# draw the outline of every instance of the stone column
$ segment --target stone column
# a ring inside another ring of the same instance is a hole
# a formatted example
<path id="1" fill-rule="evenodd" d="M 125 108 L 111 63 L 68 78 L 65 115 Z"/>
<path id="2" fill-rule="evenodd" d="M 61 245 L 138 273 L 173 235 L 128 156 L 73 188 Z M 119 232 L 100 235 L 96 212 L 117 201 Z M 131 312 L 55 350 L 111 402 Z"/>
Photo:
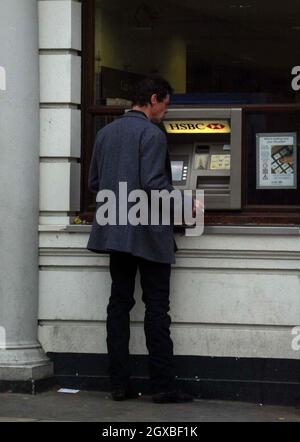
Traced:
<path id="1" fill-rule="evenodd" d="M 38 40 L 38 9 L 36 0 L 0 0 L 0 63 L 2 74 L 0 93 L 0 340 L 0 381 L 30 381 L 52 376 L 52 364 L 46 356 L 37 340 L 38 310 L 38 227 L 39 205 L 39 63 Z"/>

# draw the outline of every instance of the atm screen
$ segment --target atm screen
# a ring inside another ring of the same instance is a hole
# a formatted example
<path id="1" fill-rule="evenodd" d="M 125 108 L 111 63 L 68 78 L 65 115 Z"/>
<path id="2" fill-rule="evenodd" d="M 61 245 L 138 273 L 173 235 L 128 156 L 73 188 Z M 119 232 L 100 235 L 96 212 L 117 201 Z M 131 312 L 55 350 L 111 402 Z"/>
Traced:
<path id="1" fill-rule="evenodd" d="M 171 161 L 171 163 L 172 177 L 173 181 L 181 181 L 182 179 L 183 170 L 184 162 L 182 161 Z"/>

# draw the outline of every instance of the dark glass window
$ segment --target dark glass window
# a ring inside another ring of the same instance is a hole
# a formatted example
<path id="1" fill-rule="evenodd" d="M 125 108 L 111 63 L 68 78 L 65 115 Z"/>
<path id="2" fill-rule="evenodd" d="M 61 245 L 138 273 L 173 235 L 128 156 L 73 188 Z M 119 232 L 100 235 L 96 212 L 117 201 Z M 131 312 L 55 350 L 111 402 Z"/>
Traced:
<path id="1" fill-rule="evenodd" d="M 298 189 L 266 190 L 256 188 L 256 133 L 295 132 L 299 141 L 300 93 L 300 69 L 294 69 L 300 62 L 300 0 L 287 0 L 281 3 L 270 0 L 242 0 L 238 1 L 214 0 L 203 2 L 195 0 L 111 0 L 83 0 L 83 43 L 82 114 L 82 217 L 91 221 L 94 207 L 94 196 L 87 189 L 88 171 L 96 132 L 103 126 L 121 115 L 130 105 L 132 87 L 140 77 L 151 74 L 160 74 L 170 82 L 175 90 L 172 103 L 194 104 L 208 107 L 235 105 L 243 108 L 243 163 L 235 167 L 242 167 L 242 210 L 238 213 L 221 212 L 207 213 L 207 223 L 227 224 L 244 223 L 256 224 L 272 222 L 299 223 L 300 192 L 299 187 L 299 164 L 300 156 L 298 151 Z"/>
<path id="2" fill-rule="evenodd" d="M 235 98 L 248 102 L 296 102 L 297 97 L 291 86 L 293 67 L 299 65 L 300 41 L 300 2 L 296 0 L 287 0 L 283 2 L 276 2 L 269 0 L 230 1 L 224 0 L 214 0 L 207 2 L 196 0 L 127 0 L 95 0 L 95 103 L 112 103 L 112 99 L 129 99 L 132 84 L 138 76 L 153 73 L 160 74 L 168 79 L 177 93 L 198 94 L 235 94 Z"/>

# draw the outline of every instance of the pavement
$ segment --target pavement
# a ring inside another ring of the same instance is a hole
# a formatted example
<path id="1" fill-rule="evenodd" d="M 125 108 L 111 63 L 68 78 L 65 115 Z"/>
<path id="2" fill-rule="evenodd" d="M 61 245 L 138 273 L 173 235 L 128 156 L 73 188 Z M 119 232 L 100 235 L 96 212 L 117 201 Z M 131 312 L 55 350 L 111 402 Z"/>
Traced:
<path id="1" fill-rule="evenodd" d="M 7 393 L 0 393 L 0 422 L 128 422 L 241 422 L 300 422 L 300 408 L 281 406 L 272 406 L 259 404 L 210 400 L 196 400 L 192 403 L 180 404 L 154 404 L 149 396 L 141 396 L 137 399 L 119 402 L 113 401 L 110 397 L 109 393 L 92 391 L 80 391 L 76 393 L 61 393 L 54 389 L 49 391 L 35 395 L 30 395 Z"/>

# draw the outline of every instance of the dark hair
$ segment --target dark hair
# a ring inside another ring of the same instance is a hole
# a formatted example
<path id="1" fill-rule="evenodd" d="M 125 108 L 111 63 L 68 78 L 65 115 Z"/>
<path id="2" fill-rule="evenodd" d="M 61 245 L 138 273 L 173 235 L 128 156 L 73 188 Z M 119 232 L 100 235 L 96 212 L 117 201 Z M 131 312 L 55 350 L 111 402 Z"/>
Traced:
<path id="1" fill-rule="evenodd" d="M 163 78 L 158 76 L 150 77 L 145 78 L 136 84 L 132 98 L 133 105 L 145 106 L 149 103 L 151 103 L 151 96 L 156 93 L 158 102 L 162 102 L 167 96 L 172 94 L 173 90 L 171 86 L 168 81 Z"/>

